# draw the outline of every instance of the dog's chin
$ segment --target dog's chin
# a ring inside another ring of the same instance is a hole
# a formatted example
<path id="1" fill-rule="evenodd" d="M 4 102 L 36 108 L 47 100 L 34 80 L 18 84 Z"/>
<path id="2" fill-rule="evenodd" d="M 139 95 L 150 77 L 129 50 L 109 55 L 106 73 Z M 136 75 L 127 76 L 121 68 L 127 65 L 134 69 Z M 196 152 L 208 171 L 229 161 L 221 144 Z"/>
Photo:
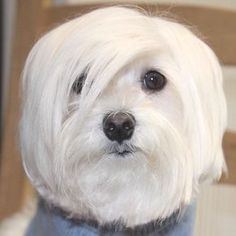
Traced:
<path id="1" fill-rule="evenodd" d="M 83 156 L 77 151 L 77 155 L 66 162 L 63 162 L 63 171 L 57 172 L 58 179 L 63 185 L 53 200 L 47 199 L 55 205 L 70 213 L 75 218 L 96 220 L 101 224 L 122 220 L 127 227 L 132 227 L 136 225 L 145 224 L 157 219 L 163 219 L 171 215 L 182 203 L 186 203 L 185 196 L 181 194 L 185 188 L 185 176 L 181 175 L 184 179 L 179 185 L 176 181 L 180 175 L 178 162 L 172 161 L 172 165 L 167 164 L 173 159 L 171 155 L 161 159 L 160 147 L 151 152 L 151 148 L 145 149 L 135 141 L 130 140 L 124 143 L 120 144 L 110 142 L 102 147 L 99 145 L 95 148 L 91 147 L 90 150 L 94 154 L 89 158 Z M 75 164 L 79 161 L 79 165 Z M 80 150 L 84 149 L 80 147 Z"/>

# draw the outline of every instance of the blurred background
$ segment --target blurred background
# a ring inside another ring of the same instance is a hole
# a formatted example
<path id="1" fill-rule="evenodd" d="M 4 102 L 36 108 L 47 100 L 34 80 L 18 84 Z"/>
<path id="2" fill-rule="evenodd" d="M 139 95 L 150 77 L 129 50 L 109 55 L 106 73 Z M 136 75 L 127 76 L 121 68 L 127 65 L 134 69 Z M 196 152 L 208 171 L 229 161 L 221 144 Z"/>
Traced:
<path id="1" fill-rule="evenodd" d="M 59 23 L 78 15 L 85 13 L 100 6 L 116 4 L 130 4 L 139 5 L 151 12 L 167 12 L 181 22 L 191 26 L 202 33 L 206 42 L 213 48 L 221 62 L 224 76 L 224 86 L 228 109 L 228 125 L 223 145 L 229 171 L 228 176 L 221 179 L 220 183 L 209 187 L 203 187 L 198 200 L 195 230 L 195 235 L 208 236 L 236 235 L 236 0 L 140 0 L 120 1 L 96 0 L 0 0 L 1 25 L 0 32 L 1 46 L 0 50 L 1 56 L 0 64 L 1 74 L 0 87 L 1 91 L 0 116 L 1 141 L 0 170 L 0 221 L 20 210 L 25 203 L 34 194 L 24 175 L 19 155 L 19 150 L 17 138 L 17 125 L 19 117 L 20 96 L 19 91 L 19 80 L 22 67 L 27 54 L 34 43 L 42 34 Z"/>

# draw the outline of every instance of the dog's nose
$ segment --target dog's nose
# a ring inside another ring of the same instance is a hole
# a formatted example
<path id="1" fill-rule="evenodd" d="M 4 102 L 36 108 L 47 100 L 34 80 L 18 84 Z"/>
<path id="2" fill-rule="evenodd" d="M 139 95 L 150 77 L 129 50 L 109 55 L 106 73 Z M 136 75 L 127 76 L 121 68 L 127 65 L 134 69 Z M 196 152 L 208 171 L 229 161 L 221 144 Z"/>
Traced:
<path id="1" fill-rule="evenodd" d="M 105 134 L 108 138 L 109 139 L 113 141 L 116 141 L 121 144 L 123 141 L 131 138 L 134 131 L 135 126 L 136 122 L 134 117 L 132 114 L 123 112 L 116 112 L 118 113 L 113 112 L 115 113 L 110 113 L 105 116 L 103 120 L 103 130 Z"/>

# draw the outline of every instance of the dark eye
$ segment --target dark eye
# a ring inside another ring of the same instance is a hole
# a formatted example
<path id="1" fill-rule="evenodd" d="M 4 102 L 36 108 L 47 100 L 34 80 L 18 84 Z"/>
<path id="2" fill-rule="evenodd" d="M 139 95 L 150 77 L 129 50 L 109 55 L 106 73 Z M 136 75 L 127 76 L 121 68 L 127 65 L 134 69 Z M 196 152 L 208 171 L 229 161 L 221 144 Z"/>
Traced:
<path id="1" fill-rule="evenodd" d="M 75 81 L 72 86 L 72 91 L 77 94 L 80 94 L 82 90 L 84 82 L 86 78 L 86 76 L 87 75 L 83 74 L 79 76 Z"/>
<path id="2" fill-rule="evenodd" d="M 151 71 L 146 72 L 143 77 L 142 79 L 144 88 L 150 90 L 154 91 L 158 91 L 162 89 L 163 89 L 166 84 L 166 77 L 159 72 L 154 70 L 149 70 Z"/>

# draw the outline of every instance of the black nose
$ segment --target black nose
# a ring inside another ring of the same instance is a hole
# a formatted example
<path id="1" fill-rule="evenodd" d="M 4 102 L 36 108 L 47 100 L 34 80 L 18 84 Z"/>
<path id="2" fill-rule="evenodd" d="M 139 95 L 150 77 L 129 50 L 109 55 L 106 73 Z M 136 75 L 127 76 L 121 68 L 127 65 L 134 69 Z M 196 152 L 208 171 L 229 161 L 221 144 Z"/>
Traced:
<path id="1" fill-rule="evenodd" d="M 134 131 L 135 125 L 135 120 L 134 116 L 129 113 L 119 112 L 115 113 L 110 113 L 106 115 L 103 121 L 103 130 L 105 134 L 109 139 L 113 141 L 117 141 L 118 143 L 122 143 L 123 141 L 131 138 Z"/>

